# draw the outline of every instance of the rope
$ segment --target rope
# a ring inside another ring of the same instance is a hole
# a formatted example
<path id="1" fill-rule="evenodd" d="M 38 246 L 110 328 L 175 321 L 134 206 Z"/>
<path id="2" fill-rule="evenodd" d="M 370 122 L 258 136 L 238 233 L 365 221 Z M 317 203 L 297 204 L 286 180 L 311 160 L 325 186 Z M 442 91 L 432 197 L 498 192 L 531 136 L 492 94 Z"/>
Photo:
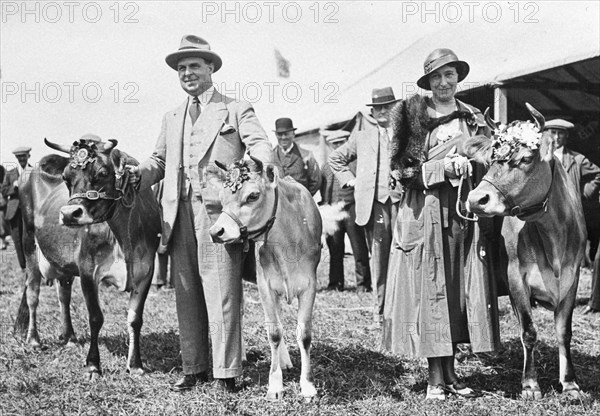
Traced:
<path id="1" fill-rule="evenodd" d="M 458 216 L 464 220 L 473 222 L 477 222 L 479 218 L 475 213 L 472 218 L 464 215 L 463 215 L 461 211 L 463 205 L 461 200 L 463 183 L 466 177 L 468 179 L 468 174 L 469 168 L 461 175 L 458 190 L 458 195 L 455 208 Z"/>

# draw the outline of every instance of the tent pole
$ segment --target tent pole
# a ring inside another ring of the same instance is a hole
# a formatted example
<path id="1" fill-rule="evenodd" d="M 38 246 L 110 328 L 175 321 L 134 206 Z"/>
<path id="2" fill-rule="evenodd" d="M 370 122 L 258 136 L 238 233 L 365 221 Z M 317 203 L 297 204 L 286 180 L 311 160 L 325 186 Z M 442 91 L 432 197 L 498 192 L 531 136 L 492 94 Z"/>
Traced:
<path id="1" fill-rule="evenodd" d="M 507 109 L 508 105 L 507 94 L 507 88 L 498 86 L 494 88 L 494 119 L 506 125 L 508 121 Z"/>

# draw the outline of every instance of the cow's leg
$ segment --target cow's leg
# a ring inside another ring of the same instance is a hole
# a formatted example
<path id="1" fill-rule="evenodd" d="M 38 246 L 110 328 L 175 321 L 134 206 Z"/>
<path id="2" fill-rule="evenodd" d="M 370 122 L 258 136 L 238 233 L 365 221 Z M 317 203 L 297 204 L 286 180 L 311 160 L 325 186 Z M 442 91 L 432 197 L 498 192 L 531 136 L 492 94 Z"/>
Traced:
<path id="1" fill-rule="evenodd" d="M 306 398 L 311 398 L 318 395 L 314 383 L 310 359 L 310 353 L 312 337 L 312 312 L 316 293 L 314 281 L 316 281 L 316 277 L 307 290 L 299 295 L 298 300 L 299 307 L 298 312 L 297 340 L 301 355 L 301 371 L 300 382 L 301 394 Z"/>
<path id="2" fill-rule="evenodd" d="M 59 285 L 57 285 L 57 292 L 61 308 L 62 328 L 62 333 L 60 337 L 68 346 L 74 346 L 77 341 L 72 324 L 70 309 L 73 277 L 69 276 L 59 280 Z"/>
<path id="3" fill-rule="evenodd" d="M 41 280 L 41 273 L 37 270 L 33 271 L 28 269 L 27 274 L 26 290 L 24 294 L 29 312 L 29 323 L 27 333 L 26 343 L 35 348 L 40 348 L 41 344 L 37 328 L 37 309 L 39 302 L 39 296 Z"/>
<path id="4" fill-rule="evenodd" d="M 86 360 L 86 370 L 91 380 L 94 380 L 97 376 L 101 374 L 100 358 L 98 346 L 98 339 L 100 330 L 103 325 L 103 315 L 99 304 L 98 293 L 98 287 L 91 275 L 85 273 L 81 273 L 81 286 L 88 310 L 90 330 L 90 344 L 88 354 Z"/>
<path id="5" fill-rule="evenodd" d="M 134 287 L 130 295 L 128 314 L 128 323 L 129 343 L 127 368 L 131 375 L 143 375 L 145 372 L 143 368 L 140 351 L 140 338 L 141 328 L 143 324 L 143 312 L 146 300 L 151 284 L 154 271 L 154 264 L 153 259 L 144 259 L 140 261 L 141 265 L 150 265 L 150 269 L 145 271 L 134 271 L 134 273 L 146 273 L 144 278 L 138 282 L 134 277 Z"/>
<path id="6" fill-rule="evenodd" d="M 558 308 L 555 311 L 555 326 L 557 335 L 559 350 L 559 363 L 560 381 L 563 389 L 563 393 L 568 395 L 576 399 L 580 397 L 580 389 L 577 383 L 571 355 L 570 346 L 572 334 L 572 315 L 576 297 L 576 290 L 577 286 L 575 283 L 564 300 L 560 303 Z"/>
<path id="7" fill-rule="evenodd" d="M 524 364 L 522 378 L 522 399 L 542 399 L 542 394 L 537 379 L 537 373 L 534 360 L 534 351 L 537 340 L 537 333 L 533 322 L 531 305 L 529 297 L 529 290 L 519 281 L 520 286 L 516 291 L 512 284 L 510 289 L 511 295 L 511 301 L 517 318 L 520 324 L 521 334 L 521 339 L 524 351 Z"/>
<path id="8" fill-rule="evenodd" d="M 283 378 L 280 355 L 281 345 L 283 338 L 283 328 L 279 318 L 279 298 L 277 294 L 273 293 L 269 287 L 265 277 L 261 273 L 257 278 L 257 283 L 265 316 L 265 324 L 268 338 L 271 350 L 271 363 L 269 377 L 269 384 L 267 394 L 267 400 L 273 401 L 282 399 L 283 395 Z"/>

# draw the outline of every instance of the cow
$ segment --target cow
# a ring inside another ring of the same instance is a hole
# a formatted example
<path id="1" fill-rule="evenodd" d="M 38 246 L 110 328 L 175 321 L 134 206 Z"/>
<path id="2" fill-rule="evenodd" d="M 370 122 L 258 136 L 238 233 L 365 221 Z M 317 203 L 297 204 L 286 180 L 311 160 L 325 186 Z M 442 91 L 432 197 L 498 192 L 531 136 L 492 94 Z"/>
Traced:
<path id="1" fill-rule="evenodd" d="M 253 240 L 259 248 L 259 258 L 263 273 L 258 273 L 257 283 L 265 317 L 266 328 L 271 350 L 271 362 L 267 400 L 280 400 L 283 395 L 283 383 L 282 368 L 292 367 L 283 335 L 283 329 L 280 318 L 280 299 L 291 303 L 294 298 L 298 298 L 298 316 L 297 339 L 301 355 L 301 374 L 300 379 L 301 395 L 309 400 L 317 394 L 314 384 L 310 360 L 310 352 L 312 333 L 312 312 L 317 288 L 316 269 L 320 260 L 322 223 L 318 208 L 309 191 L 293 179 L 280 179 L 276 168 L 251 157 L 234 162 L 228 167 L 216 161 L 217 166 L 227 172 L 220 195 L 223 211 L 209 231 L 213 241 L 226 244 L 242 242 L 247 250 L 249 240 Z M 207 177 L 209 181 L 220 181 L 219 175 L 208 172 Z"/>
<path id="2" fill-rule="evenodd" d="M 15 331 L 26 336 L 26 343 L 35 348 L 40 348 L 41 344 L 37 328 L 37 310 L 40 286 L 43 277 L 49 285 L 58 280 L 57 291 L 61 306 L 62 328 L 61 339 L 69 346 L 75 345 L 77 341 L 73 328 L 70 312 L 71 288 L 75 276 L 80 276 L 81 284 L 90 313 L 90 322 L 100 319 L 92 314 L 93 310 L 97 309 L 97 286 L 100 281 L 109 281 L 117 286 L 125 280 L 125 263 L 116 239 L 106 223 L 95 224 L 77 229 L 66 227 L 59 223 L 60 208 L 69 201 L 69 192 L 62 179 L 62 173 L 69 162 L 68 158 L 53 154 L 42 157 L 19 191 L 19 195 L 23 216 L 23 245 L 26 261 L 26 285 L 15 323 Z M 98 356 L 97 334 L 92 333 L 88 361 L 93 363 Z"/>
<path id="3" fill-rule="evenodd" d="M 581 203 L 576 190 L 572 185 L 559 161 L 554 155 L 555 144 L 547 132 L 542 133 L 545 119 L 537 110 L 527 103 L 527 107 L 535 122 L 514 121 L 507 126 L 499 125 L 486 114 L 486 120 L 495 133 L 492 141 L 479 137 L 472 138 L 466 146 L 469 156 L 488 165 L 489 170 L 479 185 L 468 194 L 467 209 L 481 217 L 504 216 L 502 232 L 509 260 L 508 267 L 508 285 L 510 299 L 521 329 L 521 339 L 524 350 L 524 367 L 522 377 L 522 397 L 526 399 L 538 399 L 542 397 L 534 361 L 534 352 L 537 336 L 532 316 L 531 300 L 553 311 L 559 347 L 559 371 L 563 394 L 573 398 L 582 397 L 577 383 L 570 351 L 572 314 L 574 309 L 579 278 L 579 266 L 584 255 L 587 236 Z"/>
<path id="4" fill-rule="evenodd" d="M 53 149 L 70 154 L 69 163 L 64 170 L 62 176 L 67 186 L 70 196 L 68 200 L 60 209 L 60 223 L 70 227 L 83 227 L 106 222 L 114 235 L 123 253 L 127 276 L 125 287 L 130 293 L 127 319 L 129 338 L 129 346 L 127 368 L 131 375 L 143 375 L 144 371 L 140 355 L 140 333 L 143 322 L 142 316 L 145 302 L 150 287 L 154 269 L 154 257 L 159 244 L 161 222 L 158 202 L 150 189 L 137 192 L 129 186 L 127 165 L 138 165 L 137 161 L 125 153 L 115 149 L 117 141 L 100 142 L 85 140 L 75 141 L 72 146 L 65 146 L 45 140 L 46 144 Z M 103 323 L 103 317 L 97 299 L 97 285 L 82 280 L 82 285 L 88 306 L 90 316 L 91 346 L 86 362 L 88 370 L 91 374 L 101 374 L 100 361 L 98 350 L 98 335 Z"/>

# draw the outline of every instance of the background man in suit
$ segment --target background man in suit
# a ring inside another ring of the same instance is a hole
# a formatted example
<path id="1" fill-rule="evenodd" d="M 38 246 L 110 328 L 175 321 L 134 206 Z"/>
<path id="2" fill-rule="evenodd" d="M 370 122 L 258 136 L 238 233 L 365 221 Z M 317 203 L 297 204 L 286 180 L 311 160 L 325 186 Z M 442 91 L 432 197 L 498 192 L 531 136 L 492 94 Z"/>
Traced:
<path id="1" fill-rule="evenodd" d="M 343 204 L 343 210 L 348 213 L 347 217 L 339 223 L 338 229 L 331 235 L 327 236 L 326 240 L 330 254 L 329 281 L 328 289 L 344 290 L 344 266 L 343 262 L 345 251 L 345 234 L 347 233 L 351 244 L 355 265 L 355 274 L 358 291 L 371 291 L 371 278 L 369 266 L 369 255 L 363 227 L 357 225 L 354 194 L 354 188 L 343 188 L 335 177 L 328 162 L 322 168 L 322 178 L 321 190 L 322 204 L 334 205 L 339 203 Z M 334 150 L 346 143 L 350 133 L 344 130 L 340 130 L 328 134 L 325 139 L 330 148 Z M 354 175 L 356 171 L 356 161 L 352 161 L 348 167 Z"/>
<path id="2" fill-rule="evenodd" d="M 276 120 L 276 129 L 273 131 L 276 133 L 278 144 L 273 150 L 272 160 L 278 168 L 281 177 L 290 176 L 309 190 L 312 196 L 320 189 L 321 177 L 320 170 L 312 152 L 301 148 L 294 142 L 296 128 L 294 128 L 291 118 L 281 118 Z"/>
<path id="3" fill-rule="evenodd" d="M 15 167 L 6 171 L 2 185 L 2 194 L 7 201 L 5 214 L 5 218 L 9 225 L 10 232 L 21 269 L 25 271 L 25 258 L 21 243 L 22 227 L 23 227 L 19 199 L 19 189 L 28 179 L 29 175 L 33 168 L 29 163 L 31 147 L 22 146 L 12 150 L 18 162 Z"/>
<path id="4" fill-rule="evenodd" d="M 381 325 L 383 313 L 388 262 L 392 237 L 392 225 L 395 221 L 400 194 L 398 190 L 389 190 L 389 141 L 392 135 L 389 119 L 389 111 L 397 101 L 391 87 L 380 88 L 372 91 L 372 102 L 367 105 L 372 107 L 372 115 L 377 124 L 373 127 L 367 123 L 367 129 L 353 132 L 347 143 L 331 153 L 329 157 L 329 164 L 342 186 L 354 188 L 354 194 L 356 202 L 356 224 L 365 227 L 367 242 L 370 246 L 371 252 L 370 264 L 375 306 L 374 311 L 374 320 L 377 325 Z M 350 164 L 357 160 L 356 175 L 350 169 Z"/>
<path id="5" fill-rule="evenodd" d="M 208 364 L 208 324 L 212 340 L 213 374 L 217 380 L 216 387 L 231 392 L 235 390 L 235 377 L 242 375 L 242 345 L 240 311 L 242 291 L 242 265 L 245 255 L 242 244 L 221 245 L 212 242 L 208 231 L 222 211 L 218 193 L 223 187 L 223 172 L 215 165 L 214 160 L 227 164 L 243 157 L 246 151 L 269 164 L 272 147 L 250 104 L 221 95 L 213 86 L 212 74 L 220 69 L 222 61 L 205 40 L 196 36 L 188 35 L 183 37 L 179 50 L 165 57 L 167 64 L 178 72 L 181 85 L 188 96 L 182 105 L 164 115 L 161 131 L 152 156 L 137 168 L 130 168 L 135 183 L 138 179 L 140 188 L 149 187 L 164 177 L 164 191 L 161 203 L 163 214 L 162 245 L 169 244 L 172 261 L 173 280 L 175 284 L 184 376 L 172 386 L 173 390 L 179 391 L 191 388 L 199 381 L 206 381 Z"/>

